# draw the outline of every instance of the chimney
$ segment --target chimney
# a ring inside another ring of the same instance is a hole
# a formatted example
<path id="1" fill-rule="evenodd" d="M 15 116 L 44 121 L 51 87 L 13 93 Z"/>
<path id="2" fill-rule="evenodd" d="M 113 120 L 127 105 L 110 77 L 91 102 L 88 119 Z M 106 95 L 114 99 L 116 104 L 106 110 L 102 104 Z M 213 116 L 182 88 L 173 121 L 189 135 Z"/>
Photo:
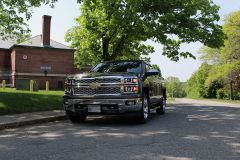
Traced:
<path id="1" fill-rule="evenodd" d="M 42 42 L 43 46 L 50 46 L 50 38 L 51 22 L 51 16 L 45 15 L 43 15 L 43 20 L 42 35 Z"/>

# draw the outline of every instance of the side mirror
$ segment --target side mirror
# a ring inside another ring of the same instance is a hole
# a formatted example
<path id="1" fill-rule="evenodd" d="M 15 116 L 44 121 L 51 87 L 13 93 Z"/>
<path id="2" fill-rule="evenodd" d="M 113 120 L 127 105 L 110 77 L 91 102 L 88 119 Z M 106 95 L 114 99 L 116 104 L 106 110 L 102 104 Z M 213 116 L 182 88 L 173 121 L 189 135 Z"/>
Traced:
<path id="1" fill-rule="evenodd" d="M 146 76 L 151 76 L 158 75 L 159 74 L 158 70 L 154 69 L 150 69 L 147 73 L 146 71 Z"/>

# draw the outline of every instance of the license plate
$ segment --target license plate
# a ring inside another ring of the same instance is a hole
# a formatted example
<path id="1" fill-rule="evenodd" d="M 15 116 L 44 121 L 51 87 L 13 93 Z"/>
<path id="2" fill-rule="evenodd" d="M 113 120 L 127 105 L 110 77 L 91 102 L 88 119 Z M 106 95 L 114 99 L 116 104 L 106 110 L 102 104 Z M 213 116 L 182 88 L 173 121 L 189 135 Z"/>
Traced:
<path id="1" fill-rule="evenodd" d="M 88 105 L 88 112 L 99 113 L 101 112 L 101 108 L 100 105 Z"/>

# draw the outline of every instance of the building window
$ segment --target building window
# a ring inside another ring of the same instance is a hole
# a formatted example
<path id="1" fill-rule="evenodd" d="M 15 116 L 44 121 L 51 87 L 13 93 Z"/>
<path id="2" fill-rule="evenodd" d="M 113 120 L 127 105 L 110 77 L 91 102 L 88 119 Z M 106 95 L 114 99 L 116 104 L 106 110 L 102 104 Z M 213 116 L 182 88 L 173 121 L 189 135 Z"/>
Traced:
<path id="1" fill-rule="evenodd" d="M 58 89 L 63 89 L 63 81 L 58 81 Z"/>

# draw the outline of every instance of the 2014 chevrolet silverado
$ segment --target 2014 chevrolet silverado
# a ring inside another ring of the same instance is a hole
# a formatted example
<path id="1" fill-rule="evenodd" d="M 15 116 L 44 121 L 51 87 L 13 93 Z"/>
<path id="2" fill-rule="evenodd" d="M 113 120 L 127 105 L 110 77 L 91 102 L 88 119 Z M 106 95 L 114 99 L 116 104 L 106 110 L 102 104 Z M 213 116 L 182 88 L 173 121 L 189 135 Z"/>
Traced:
<path id="1" fill-rule="evenodd" d="M 86 117 L 91 114 L 113 115 L 117 115 L 131 113 L 142 123 L 146 123 L 148 119 L 151 110 L 156 110 L 156 113 L 161 115 L 165 113 L 166 101 L 166 90 L 163 79 L 158 76 L 158 71 L 152 68 L 150 64 L 148 64 L 141 60 L 134 60 L 130 61 L 113 61 L 103 62 L 97 65 L 88 73 L 69 76 L 66 80 L 65 85 L 65 93 L 63 105 L 67 115 L 72 122 L 81 122 L 85 121 Z"/>

